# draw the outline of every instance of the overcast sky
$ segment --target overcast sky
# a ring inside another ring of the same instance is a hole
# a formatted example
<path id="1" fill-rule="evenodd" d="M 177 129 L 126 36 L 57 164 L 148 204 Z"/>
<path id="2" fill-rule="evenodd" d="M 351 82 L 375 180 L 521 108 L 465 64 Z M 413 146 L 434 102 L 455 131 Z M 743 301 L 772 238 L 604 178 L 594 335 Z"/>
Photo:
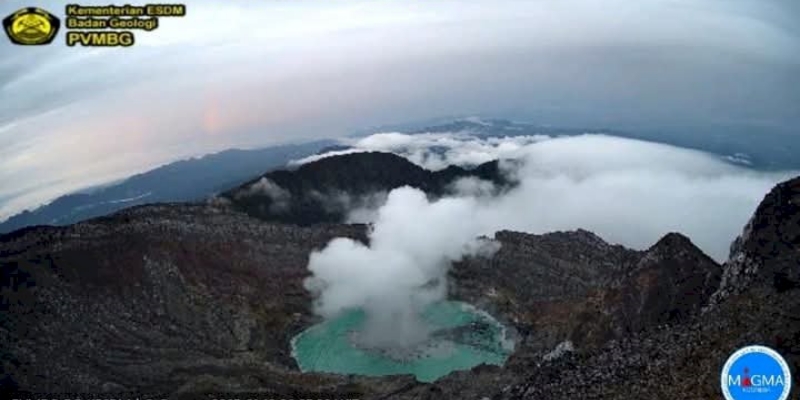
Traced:
<path id="1" fill-rule="evenodd" d="M 186 18 L 161 18 L 159 30 L 136 33 L 136 46 L 114 50 L 64 46 L 64 28 L 51 46 L 22 47 L 0 40 L 0 219 L 73 190 L 118 179 L 176 159 L 234 147 L 244 148 L 312 138 L 338 136 L 369 125 L 396 123 L 453 114 L 510 117 L 549 124 L 613 127 L 675 125 L 752 127 L 755 135 L 762 129 L 799 135 L 793 128 L 800 118 L 800 8 L 795 0 L 465 0 L 385 0 L 381 1 L 305 0 L 237 0 L 215 1 L 189 0 Z M 4 0 L 0 5 L 3 17 L 23 6 L 39 5 L 63 18 L 63 1 Z"/>

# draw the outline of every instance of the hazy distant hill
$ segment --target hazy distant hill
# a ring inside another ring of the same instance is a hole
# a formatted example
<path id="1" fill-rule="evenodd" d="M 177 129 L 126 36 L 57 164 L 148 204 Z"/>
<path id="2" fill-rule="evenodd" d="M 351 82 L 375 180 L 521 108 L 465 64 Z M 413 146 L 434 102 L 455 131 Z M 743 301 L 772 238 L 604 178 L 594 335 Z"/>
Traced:
<path id="1" fill-rule="evenodd" d="M 131 177 L 119 183 L 83 193 L 76 193 L 63 196 L 44 206 L 18 214 L 0 224 L 0 233 L 9 232 L 23 227 L 35 225 L 67 225 L 93 217 L 106 215 L 121 209 L 136 205 L 162 202 L 191 201 L 205 198 L 215 193 L 231 188 L 268 170 L 285 165 L 290 160 L 310 155 L 327 146 L 335 145 L 333 141 L 326 140 L 301 144 L 280 146 L 251 150 L 228 150 L 198 158 L 174 162 Z"/>
<path id="2" fill-rule="evenodd" d="M 674 126 L 661 129 L 645 128 L 634 128 L 616 129 L 601 127 L 572 127 L 544 125 L 535 123 L 473 117 L 445 121 L 439 121 L 435 124 L 411 126 L 401 132 L 418 133 L 468 132 L 480 137 L 491 137 L 533 135 L 567 136 L 588 133 L 597 133 L 661 143 L 703 151 L 717 155 L 729 162 L 763 170 L 775 170 L 800 169 L 800 140 L 797 136 L 753 129 L 747 127 L 705 128 Z"/>
<path id="3" fill-rule="evenodd" d="M 315 153 L 346 149 L 345 145 L 332 139 L 304 144 L 283 146 L 256 150 L 229 150 L 196 159 L 175 162 L 129 178 L 120 183 L 87 193 L 76 193 L 60 197 L 50 204 L 19 214 L 0 224 L 0 234 L 31 225 L 64 225 L 107 214 L 130 206 L 150 203 L 197 200 L 235 187 L 274 168 L 282 166 L 289 161 Z M 773 170 L 800 169 L 800 140 L 788 135 L 759 132 L 744 128 L 720 130 L 673 127 L 662 131 L 647 129 L 618 130 L 603 128 L 560 127 L 524 122 L 473 117 L 461 118 L 446 118 L 402 125 L 390 125 L 366 129 L 355 133 L 351 138 L 362 137 L 373 133 L 395 131 L 412 133 L 467 132 L 481 137 L 513 136 L 542 134 L 554 136 L 598 133 L 657 142 L 710 152 L 729 162 L 759 169 Z"/>
<path id="4" fill-rule="evenodd" d="M 417 187 L 433 197 L 444 195 L 453 182 L 460 178 L 471 177 L 491 182 L 502 190 L 514 185 L 501 173 L 498 161 L 492 161 L 470 168 L 451 166 L 439 171 L 429 171 L 396 154 L 379 152 L 366 152 L 327 157 L 292 170 L 275 170 L 221 194 L 222 202 L 259 219 L 302 225 L 310 225 L 321 222 L 330 223 L 342 222 L 350 210 L 380 200 L 375 197 L 402 186 Z"/>

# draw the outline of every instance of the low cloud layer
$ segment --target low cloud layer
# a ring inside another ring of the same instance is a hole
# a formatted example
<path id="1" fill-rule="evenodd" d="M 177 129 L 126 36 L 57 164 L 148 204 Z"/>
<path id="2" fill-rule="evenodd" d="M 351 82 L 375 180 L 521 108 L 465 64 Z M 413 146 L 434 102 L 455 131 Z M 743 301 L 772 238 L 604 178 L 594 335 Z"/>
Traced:
<path id="1" fill-rule="evenodd" d="M 594 134 L 566 137 L 528 136 L 500 138 L 476 138 L 463 133 L 455 134 L 444 133 L 413 135 L 390 133 L 374 135 L 352 142 L 353 149 L 347 151 L 387 151 L 397 153 L 426 168 L 438 169 L 450 164 L 473 165 L 494 159 L 522 161 L 503 164 L 507 172 L 520 181 L 518 188 L 497 197 L 489 182 L 462 180 L 451 185 L 455 197 L 475 199 L 471 219 L 478 221 L 483 233 L 490 234 L 499 229 L 511 229 L 535 233 L 583 228 L 596 232 L 608 241 L 639 249 L 647 248 L 668 232 L 677 231 L 689 236 L 699 247 L 719 261 L 727 257 L 730 242 L 735 238 L 767 191 L 777 183 L 792 176 L 798 172 L 761 172 L 735 165 L 716 155 L 662 144 Z"/>
<path id="2" fill-rule="evenodd" d="M 244 192 L 237 194 L 238 196 L 263 195 L 271 198 L 270 211 L 274 213 L 280 213 L 288 211 L 291 199 L 291 193 L 265 177 L 262 178 L 247 188 Z"/>
<path id="3" fill-rule="evenodd" d="M 320 202 L 326 212 L 331 213 L 347 215 L 346 223 L 368 223 L 374 221 L 377 217 L 379 208 L 386 202 L 388 193 L 382 191 L 370 193 L 365 195 L 354 196 L 344 191 L 324 192 L 313 190 L 309 194 L 309 196 Z"/>
<path id="4" fill-rule="evenodd" d="M 537 135 L 506 137 L 493 137 L 479 138 L 472 135 L 468 132 L 410 134 L 395 132 L 377 133 L 360 139 L 342 140 L 343 144 L 352 146 L 348 149 L 318 154 L 294 161 L 290 164 L 300 165 L 331 156 L 370 151 L 379 151 L 396 153 L 425 168 L 434 171 L 443 169 L 450 165 L 470 166 L 480 164 L 497 159 L 515 158 L 519 156 L 522 149 L 529 145 L 550 139 L 548 135 Z"/>

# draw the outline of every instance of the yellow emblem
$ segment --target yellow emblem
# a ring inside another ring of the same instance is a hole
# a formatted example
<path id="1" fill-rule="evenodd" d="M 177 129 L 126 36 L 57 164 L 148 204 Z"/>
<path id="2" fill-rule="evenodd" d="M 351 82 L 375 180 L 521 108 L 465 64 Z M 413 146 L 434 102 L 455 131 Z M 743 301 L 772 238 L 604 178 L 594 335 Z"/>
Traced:
<path id="1" fill-rule="evenodd" d="M 60 22 L 58 18 L 43 9 L 34 7 L 29 7 L 21 9 L 10 15 L 3 20 L 3 27 L 9 38 L 14 43 L 20 45 L 45 45 L 51 43 L 56 35 L 60 26 Z"/>

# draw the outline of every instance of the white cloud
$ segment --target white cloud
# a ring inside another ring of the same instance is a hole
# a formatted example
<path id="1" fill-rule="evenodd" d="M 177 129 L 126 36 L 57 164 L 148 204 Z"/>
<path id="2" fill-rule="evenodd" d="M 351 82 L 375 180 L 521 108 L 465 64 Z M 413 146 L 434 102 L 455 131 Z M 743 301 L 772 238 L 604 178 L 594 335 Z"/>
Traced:
<path id="1" fill-rule="evenodd" d="M 302 159 L 292 161 L 291 165 L 300 165 L 332 156 L 372 151 L 390 152 L 402 155 L 414 163 L 427 169 L 435 171 L 443 169 L 450 165 L 475 166 L 499 158 L 514 158 L 519 156 L 522 149 L 528 145 L 550 139 L 550 136 L 542 135 L 478 138 L 466 132 L 446 133 L 426 133 L 411 135 L 403 133 L 392 132 L 390 133 L 378 133 L 359 139 L 342 140 L 343 144 L 353 146 L 349 149 L 336 151 L 313 155 Z"/>
<path id="2" fill-rule="evenodd" d="M 462 196 L 481 197 L 486 197 L 491 196 L 497 193 L 497 189 L 493 182 L 484 180 L 474 177 L 462 177 L 451 183 L 449 188 L 449 192 Z"/>
<path id="3" fill-rule="evenodd" d="M 123 49 L 66 48 L 62 31 L 53 45 L 33 49 L 0 40 L 0 99 L 0 130 L 0 218 L 80 188 L 116 179 L 177 159 L 234 147 L 252 147 L 313 138 L 340 136 L 353 128 L 447 115 L 473 113 L 538 120 L 550 124 L 624 128 L 641 123 L 657 129 L 679 121 L 703 127 L 732 119 L 788 131 L 797 125 L 798 88 L 796 82 L 799 43 L 792 2 L 764 0 L 640 0 L 568 0 L 560 1 L 472 0 L 308 1 L 190 0 L 185 18 L 164 18 L 155 32 L 137 32 L 137 45 Z M 59 14 L 62 10 L 46 0 L 0 2 L 0 16 L 25 6 L 41 6 Z M 474 163 L 484 159 L 480 151 L 462 155 Z M 105 0 L 88 0 L 88 4 L 106 4 Z M 56 118 L 50 111 L 67 110 Z M 230 27 L 247 27 L 246 34 Z"/>
<path id="4" fill-rule="evenodd" d="M 306 281 L 306 287 L 317 296 L 315 311 L 326 318 L 332 317 L 349 308 L 364 308 L 369 317 L 361 339 L 368 345 L 379 346 L 395 345 L 408 346 L 424 339 L 428 333 L 418 314 L 426 305 L 444 298 L 446 294 L 446 273 L 450 263 L 468 254 L 485 254 L 495 249 L 491 244 L 478 240 L 475 235 L 479 227 L 469 219 L 475 199 L 463 198 L 451 198 L 430 202 L 423 193 L 416 189 L 407 187 L 393 190 L 377 215 L 368 247 L 351 239 L 339 238 L 331 241 L 325 249 L 311 254 L 309 264 L 313 276 Z M 425 221 L 425 223 L 410 223 L 410 221 Z"/>
<path id="5" fill-rule="evenodd" d="M 481 206 L 476 217 L 482 219 L 489 230 L 507 228 L 536 233 L 582 228 L 594 231 L 607 240 L 638 249 L 645 249 L 671 230 L 688 235 L 703 251 L 720 261 L 727 257 L 729 245 L 741 230 L 765 194 L 777 183 L 798 172 L 764 173 L 731 165 L 710 154 L 647 142 L 597 135 L 585 135 L 542 142 L 528 147 L 518 176 L 521 181 L 519 188 Z"/>
<path id="6" fill-rule="evenodd" d="M 730 243 L 740 231 L 762 198 L 772 186 L 798 172 L 761 172 L 731 164 L 712 154 L 662 144 L 595 134 L 555 138 L 536 136 L 498 138 L 477 138 L 462 133 L 409 135 L 394 133 L 375 135 L 353 142 L 356 151 L 377 150 L 393 152 L 429 169 L 439 169 L 451 164 L 462 165 L 497 159 L 518 159 L 522 161 L 500 163 L 507 174 L 520 182 L 518 187 L 501 195 L 487 182 L 474 179 L 462 179 L 451 184 L 451 190 L 458 198 L 477 198 L 471 219 L 479 221 L 485 235 L 500 229 L 512 229 L 535 233 L 582 228 L 592 230 L 607 240 L 638 249 L 647 248 L 668 232 L 677 231 L 689 236 L 701 249 L 718 260 L 726 259 Z M 359 216 L 371 215 L 360 209 Z"/>
<path id="7" fill-rule="evenodd" d="M 243 192 L 237 193 L 237 196 L 264 195 L 271 198 L 270 211 L 274 213 L 279 213 L 287 211 L 290 205 L 291 197 L 291 193 L 272 181 L 262 176 L 262 178 L 250 186 Z"/>
<path id="8" fill-rule="evenodd" d="M 686 234 L 703 250 L 721 262 L 726 258 L 729 244 L 740 231 L 763 196 L 772 186 L 794 173 L 763 173 L 732 165 L 711 154 L 666 145 L 602 135 L 586 135 L 539 140 L 514 138 L 488 139 L 468 138 L 460 134 L 415 135 L 383 134 L 365 138 L 355 144 L 361 149 L 390 148 L 424 164 L 425 146 L 448 144 L 437 163 L 457 163 L 513 154 L 522 161 L 503 163 L 519 182 L 519 186 L 499 195 L 489 182 L 473 179 L 461 179 L 451 184 L 453 194 L 431 202 L 420 189 L 405 187 L 391 191 L 386 202 L 375 210 L 369 247 L 348 238 L 336 238 L 320 251 L 311 254 L 308 267 L 313 275 L 305 284 L 315 297 L 315 312 L 327 319 L 348 308 L 363 308 L 367 314 L 365 333 L 358 338 L 373 346 L 409 346 L 425 339 L 428 333 L 418 314 L 427 305 L 446 296 L 446 273 L 451 263 L 467 255 L 487 254 L 497 248 L 476 238 L 504 229 L 536 233 L 583 228 L 596 232 L 604 239 L 638 249 L 649 247 L 668 232 L 677 231 Z M 478 157 L 463 157 L 477 148 L 481 150 Z"/>
<path id="9" fill-rule="evenodd" d="M 344 222 L 351 223 L 365 223 L 374 221 L 377 216 L 377 209 L 385 203 L 387 198 L 387 193 L 383 191 L 379 191 L 361 195 L 353 195 L 344 191 L 327 191 L 323 192 L 312 189 L 308 194 L 310 197 L 319 202 L 325 211 L 334 214 L 346 214 L 348 219 Z"/>

